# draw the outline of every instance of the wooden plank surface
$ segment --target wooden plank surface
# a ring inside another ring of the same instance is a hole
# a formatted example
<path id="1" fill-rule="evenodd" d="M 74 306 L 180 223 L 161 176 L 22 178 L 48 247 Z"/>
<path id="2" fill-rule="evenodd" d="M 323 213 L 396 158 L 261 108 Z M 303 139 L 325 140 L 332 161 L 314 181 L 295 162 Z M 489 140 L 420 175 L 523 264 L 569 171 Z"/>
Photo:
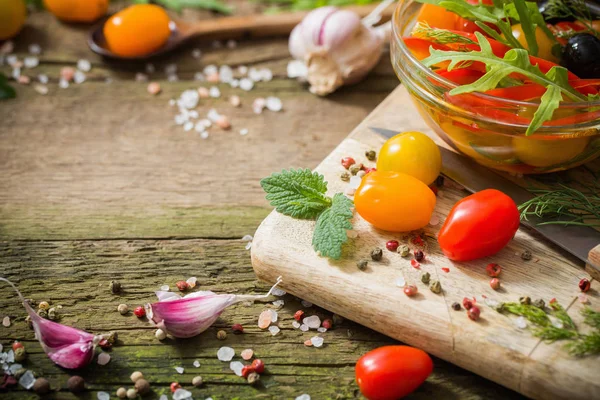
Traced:
<path id="1" fill-rule="evenodd" d="M 425 227 L 420 233 L 426 240 L 426 260 L 419 269 L 412 268 L 409 259 L 385 250 L 383 262 L 371 262 L 364 273 L 355 266 L 360 259 L 369 259 L 372 248 L 384 248 L 387 240 L 396 239 L 414 248 L 419 248 L 409 241 L 410 235 L 385 232 L 374 228 L 356 213 L 352 225 L 359 236 L 345 247 L 341 260 L 334 261 L 318 256 L 311 246 L 314 221 L 296 220 L 273 211 L 263 222 L 257 231 L 252 249 L 253 266 L 260 279 L 273 282 L 279 275 L 283 277 L 283 287 L 289 292 L 397 339 L 420 348 L 528 396 L 539 399 L 587 399 L 600 397 L 600 384 L 596 372 L 600 366 L 600 356 L 577 358 L 568 355 L 559 343 L 549 345 L 532 336 L 530 331 L 517 328 L 514 320 L 494 310 L 486 301 L 505 302 L 517 301 L 522 296 L 549 301 L 555 297 L 577 324 L 583 322 L 580 313 L 584 305 L 577 301 L 578 283 L 582 278 L 590 279 L 594 288 L 600 287 L 582 268 L 546 242 L 521 229 L 505 249 L 493 256 L 469 262 L 452 262 L 443 255 L 436 239 L 441 224 Z M 394 128 L 400 131 L 428 131 L 422 120 L 413 117 L 417 112 L 405 88 L 399 87 L 342 142 L 316 169 L 328 183 L 328 195 L 343 192 L 347 184 L 338 177 L 343 170 L 339 160 L 348 155 L 363 163 L 365 151 L 380 148 L 385 139 L 369 130 L 370 126 Z M 469 193 L 447 184 L 438 194 L 434 215 L 443 222 L 452 206 Z M 452 310 L 452 303 L 461 302 L 464 297 L 476 297 L 482 311 L 481 319 L 477 322 L 470 321 L 465 313 Z M 501 290 L 495 291 L 490 288 L 485 266 L 493 262 L 502 265 Z M 443 294 L 433 294 L 419 279 L 425 271 L 442 284 Z M 419 287 L 419 295 L 412 298 L 405 296 L 395 282 L 400 278 Z M 591 290 L 589 300 L 596 309 L 600 300 L 597 290 Z M 525 263 L 519 255 L 527 249 L 534 255 L 534 260 Z"/>
<path id="2" fill-rule="evenodd" d="M 282 332 L 275 338 L 255 327 L 258 314 L 270 304 L 238 305 L 228 309 L 214 327 L 193 340 L 157 342 L 150 325 L 132 316 L 122 317 L 114 309 L 121 301 L 134 306 L 154 299 L 153 293 L 160 285 L 197 275 L 201 288 L 221 293 L 262 293 L 268 288 L 255 277 L 241 236 L 252 233 L 270 210 L 258 182 L 271 172 L 292 166 L 313 168 L 398 84 L 386 55 L 366 81 L 323 99 L 311 95 L 302 84 L 284 78 L 288 57 L 285 38 L 241 41 L 236 49 L 216 48 L 199 40 L 166 58 L 154 62 L 163 93 L 155 98 L 146 94 L 146 84 L 135 82 L 135 73 L 145 71 L 144 63 L 109 63 L 90 53 L 85 44 L 86 26 L 64 25 L 42 11 L 29 16 L 26 27 L 15 41 L 18 57 L 26 56 L 28 44 L 37 43 L 43 47 L 40 67 L 23 72 L 33 77 L 45 72 L 50 76 L 49 95 L 40 97 L 31 86 L 16 85 L 18 99 L 0 102 L 0 274 L 16 282 L 27 297 L 63 305 L 61 322 L 94 332 L 118 331 L 122 340 L 112 350 L 113 361 L 103 368 L 94 364 L 79 372 L 87 380 L 90 389 L 80 398 L 95 399 L 99 390 L 114 392 L 120 385 L 129 385 L 129 374 L 140 369 L 150 378 L 156 400 L 177 379 L 189 389 L 192 376 L 202 375 L 208 384 L 193 391 L 195 398 L 291 398 L 307 392 L 315 399 L 360 399 L 354 379 L 354 363 L 363 352 L 395 341 L 348 320 L 325 335 L 326 344 L 322 349 L 306 348 L 302 344 L 308 336 L 290 328 L 292 315 L 301 305 L 289 294 L 280 313 Z M 252 92 L 235 91 L 222 84 L 223 98 L 203 102 L 197 111 L 204 112 L 214 106 L 228 112 L 235 129 L 228 132 L 215 132 L 207 141 L 174 125 L 169 99 L 201 84 L 192 81 L 193 74 L 209 64 L 243 65 L 272 68 L 275 77 L 272 82 L 259 83 Z M 518 394 L 437 358 L 433 376 L 410 398 L 481 399 L 521 398 Z M 66 379 L 73 373 L 50 364 L 24 323 L 24 311 L 6 286 L 0 286 L 0 317 L 10 316 L 14 325 L 0 328 L 0 343 L 6 346 L 15 339 L 23 340 L 31 356 L 25 365 L 48 378 L 58 392 L 50 397 L 63 399 L 76 398 L 66 391 Z M 250 347 L 266 362 L 268 371 L 260 388 L 251 388 L 216 359 L 216 350 L 224 344 L 239 350 Z M 91 60 L 94 66 L 85 83 L 62 90 L 57 85 L 60 67 L 74 66 L 81 57 Z M 254 116 L 249 105 L 255 97 L 278 95 L 283 101 L 285 111 Z M 216 331 L 242 322 L 248 333 L 217 342 Z M 167 82 L 163 70 L 168 63 L 177 63 L 180 82 Z M 126 290 L 120 297 L 109 294 L 107 284 L 114 278 L 121 280 Z M 0 394 L 3 399 L 34 399 L 39 397 L 19 390 Z M 242 109 L 230 110 L 225 95 L 232 93 L 242 97 Z M 240 15 L 257 10 L 254 2 L 234 2 Z M 211 13 L 184 11 L 183 18 L 209 17 Z M 191 57 L 191 49 L 198 47 L 204 52 L 200 61 Z M 203 366 L 196 372 L 190 363 L 198 358 Z M 174 366 L 187 367 L 183 376 L 174 373 Z M 239 128 L 249 128 L 249 136 L 240 137 Z M 315 312 L 324 317 L 332 314 L 315 307 Z M 0 72 L 10 73 L 8 66 L 0 66 Z"/>

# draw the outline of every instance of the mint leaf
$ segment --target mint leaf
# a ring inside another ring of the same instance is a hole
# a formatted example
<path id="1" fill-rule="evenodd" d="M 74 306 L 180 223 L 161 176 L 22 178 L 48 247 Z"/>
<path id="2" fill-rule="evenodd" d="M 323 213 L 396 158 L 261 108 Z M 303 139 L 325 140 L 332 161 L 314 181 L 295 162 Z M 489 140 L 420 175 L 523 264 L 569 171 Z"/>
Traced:
<path id="1" fill-rule="evenodd" d="M 322 212 L 331 205 L 331 199 L 325 195 L 327 188 L 327 184 L 324 180 L 323 176 L 308 169 L 284 170 L 280 173 L 275 173 L 268 177 L 263 179 L 260 183 L 263 189 L 267 194 L 266 198 L 277 211 L 285 215 L 301 219 L 314 219 Z"/>
<path id="2" fill-rule="evenodd" d="M 352 207 L 354 203 L 340 192 L 334 195 L 331 207 L 322 212 L 317 220 L 315 230 L 313 234 L 312 244 L 315 251 L 319 252 L 323 256 L 338 260 L 341 256 L 342 246 L 348 239 L 346 231 L 352 229 L 352 225 L 349 220 L 353 217 Z"/>

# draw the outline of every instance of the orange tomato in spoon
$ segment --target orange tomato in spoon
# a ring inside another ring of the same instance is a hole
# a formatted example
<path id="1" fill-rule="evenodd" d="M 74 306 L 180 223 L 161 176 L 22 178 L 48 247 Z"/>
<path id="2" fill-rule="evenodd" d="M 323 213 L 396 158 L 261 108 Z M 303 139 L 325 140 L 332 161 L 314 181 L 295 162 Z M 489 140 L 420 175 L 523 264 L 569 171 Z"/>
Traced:
<path id="1" fill-rule="evenodd" d="M 105 24 L 103 30 L 108 49 L 119 56 L 128 57 L 142 56 L 147 55 L 161 48 L 168 40 L 171 33 L 169 26 L 170 19 L 166 12 L 159 6 L 148 4 L 133 5 L 113 15 Z"/>

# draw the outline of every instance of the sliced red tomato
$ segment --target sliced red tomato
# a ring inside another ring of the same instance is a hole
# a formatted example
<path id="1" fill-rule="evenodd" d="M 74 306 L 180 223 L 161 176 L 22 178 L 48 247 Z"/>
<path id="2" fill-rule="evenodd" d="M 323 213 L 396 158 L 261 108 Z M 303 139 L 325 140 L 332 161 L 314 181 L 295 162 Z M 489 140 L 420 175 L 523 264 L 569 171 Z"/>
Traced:
<path id="1" fill-rule="evenodd" d="M 499 88 L 490 90 L 484 93 L 489 95 L 501 98 L 522 101 L 526 101 L 535 99 L 541 97 L 545 93 L 546 89 L 545 87 L 539 84 L 535 83 L 529 83 L 520 86 L 516 86 L 504 88 Z"/>
<path id="2" fill-rule="evenodd" d="M 578 22 L 563 21 L 553 25 L 548 23 L 547 26 L 554 35 L 557 40 L 561 45 L 565 45 L 569 39 L 560 36 L 573 34 L 575 32 L 581 31 L 587 29 L 585 26 Z"/>
<path id="3" fill-rule="evenodd" d="M 592 94 L 597 94 L 600 90 L 600 79 L 580 79 L 576 80 L 573 80 L 569 82 L 571 86 L 581 93 L 585 95 Z"/>
<path id="4" fill-rule="evenodd" d="M 470 84 L 476 81 L 484 75 L 484 72 L 477 70 L 466 68 L 462 68 L 458 69 L 455 69 L 451 71 L 442 71 L 438 72 L 439 75 L 457 84 L 462 85 Z"/>

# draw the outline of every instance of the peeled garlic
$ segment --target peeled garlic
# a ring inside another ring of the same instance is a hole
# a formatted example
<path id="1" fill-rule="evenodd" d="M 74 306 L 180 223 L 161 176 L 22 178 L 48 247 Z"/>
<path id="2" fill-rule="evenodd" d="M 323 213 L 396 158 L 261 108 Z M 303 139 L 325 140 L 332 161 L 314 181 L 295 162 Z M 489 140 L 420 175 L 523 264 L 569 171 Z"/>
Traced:
<path id="1" fill-rule="evenodd" d="M 322 96 L 332 92 L 342 85 L 355 83 L 362 79 L 378 62 L 382 53 L 382 45 L 389 32 L 390 23 L 377 27 L 372 26 L 380 20 L 380 12 L 386 8 L 394 0 L 385 0 L 371 14 L 361 21 L 358 15 L 348 10 L 341 10 L 332 6 L 321 7 L 312 11 L 293 29 L 289 39 L 289 49 L 291 54 L 295 59 L 303 61 L 308 69 L 306 78 L 310 84 L 310 92 Z"/>

